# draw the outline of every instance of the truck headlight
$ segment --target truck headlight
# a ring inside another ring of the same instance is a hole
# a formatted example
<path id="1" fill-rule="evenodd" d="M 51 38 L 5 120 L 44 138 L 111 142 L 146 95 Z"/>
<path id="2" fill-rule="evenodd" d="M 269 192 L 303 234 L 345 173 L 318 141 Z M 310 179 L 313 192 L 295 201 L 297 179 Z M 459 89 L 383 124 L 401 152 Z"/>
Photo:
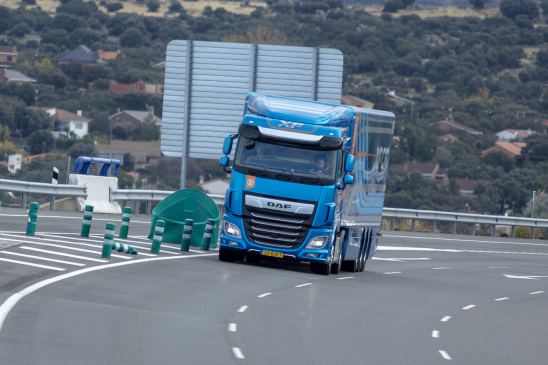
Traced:
<path id="1" fill-rule="evenodd" d="M 313 249 L 320 249 L 324 247 L 325 246 L 328 239 L 328 237 L 326 236 L 316 236 L 318 237 L 313 237 L 308 243 L 306 247 L 306 248 Z"/>
<path id="2" fill-rule="evenodd" d="M 241 238 L 241 233 L 239 227 L 229 222 L 225 221 L 224 224 L 224 230 L 226 234 L 235 238 Z"/>

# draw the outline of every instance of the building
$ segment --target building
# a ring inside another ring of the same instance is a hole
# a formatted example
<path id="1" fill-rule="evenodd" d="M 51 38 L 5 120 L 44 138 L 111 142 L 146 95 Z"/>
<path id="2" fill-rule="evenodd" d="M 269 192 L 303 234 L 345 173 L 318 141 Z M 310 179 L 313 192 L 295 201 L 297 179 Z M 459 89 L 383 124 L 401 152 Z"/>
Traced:
<path id="1" fill-rule="evenodd" d="M 436 163 L 427 163 L 421 162 L 409 161 L 402 164 L 391 164 L 391 170 L 395 172 L 402 172 L 411 173 L 415 172 L 420 174 L 424 177 L 438 182 L 448 183 L 448 177 L 446 171 L 442 168 Z"/>
<path id="2" fill-rule="evenodd" d="M 523 142 L 515 142 L 497 141 L 494 146 L 482 151 L 481 154 L 482 157 L 490 153 L 497 152 L 501 152 L 511 157 L 517 157 L 521 155 L 521 151 L 527 144 Z"/>
<path id="3" fill-rule="evenodd" d="M 149 108 L 149 109 L 145 111 L 127 110 L 119 111 L 109 117 L 109 119 L 113 125 L 131 125 L 136 127 L 145 123 L 151 122 L 158 126 L 161 124 L 161 119 L 154 114 L 153 108 Z"/>
<path id="4" fill-rule="evenodd" d="M 483 132 L 454 121 L 450 115 L 449 117 L 437 123 L 437 127 L 442 131 L 447 134 L 457 131 L 458 132 L 463 132 L 472 135 L 482 135 Z"/>
<path id="5" fill-rule="evenodd" d="M 393 102 L 397 105 L 399 106 L 410 105 L 414 105 L 415 101 L 397 95 L 395 91 L 390 91 L 386 93 L 385 92 L 384 97 L 387 99 Z"/>
<path id="6" fill-rule="evenodd" d="M 477 180 L 459 179 L 457 179 L 457 183 L 459 190 L 462 195 L 468 195 L 466 196 L 474 195 L 474 192 L 479 183 Z"/>
<path id="7" fill-rule="evenodd" d="M 103 62 L 95 52 L 91 51 L 87 46 L 81 45 L 74 49 L 66 52 L 62 54 L 59 58 L 59 64 L 74 64 L 91 65 L 95 65 L 99 64 Z"/>
<path id="8" fill-rule="evenodd" d="M 17 62 L 17 58 L 18 54 L 16 50 L 16 47 L 12 46 L 1 46 L 0 44 L 0 68 L 8 68 L 14 66 Z"/>
<path id="9" fill-rule="evenodd" d="M 22 155 L 20 154 L 12 154 L 8 156 L 8 165 L 7 167 L 9 172 L 13 175 L 15 175 L 20 169 L 21 171 L 22 159 Z"/>
<path id="10" fill-rule="evenodd" d="M 154 95 L 160 95 L 163 93 L 161 84 L 147 83 L 142 80 L 139 80 L 133 83 L 129 84 L 118 83 L 111 80 L 109 84 L 109 91 L 113 93 L 121 94 L 132 93 L 136 93 Z"/>
<path id="11" fill-rule="evenodd" d="M 517 141 L 522 141 L 530 136 L 536 132 L 530 130 L 506 129 L 497 133 L 496 132 L 497 139 L 501 141 L 505 141 L 509 142 L 519 140 Z"/>
<path id="12" fill-rule="evenodd" d="M 34 83 L 37 81 L 15 70 L 9 69 L 0 69 L 0 84 L 4 83 L 8 83 L 17 85 L 21 85 L 27 83 Z"/>
<path id="13" fill-rule="evenodd" d="M 117 58 L 119 55 L 119 51 L 115 51 L 99 50 L 97 53 L 98 56 L 100 60 L 105 61 L 109 61 L 117 59 Z"/>
<path id="14" fill-rule="evenodd" d="M 459 138 L 454 135 L 449 133 L 450 134 L 445 134 L 439 137 L 439 138 L 442 142 L 447 143 L 459 142 L 460 140 Z"/>
<path id="15" fill-rule="evenodd" d="M 83 117 L 81 111 L 77 111 L 77 114 L 58 108 L 39 108 L 37 109 L 42 110 L 50 116 L 52 120 L 52 134 L 56 137 L 62 136 L 82 138 L 88 134 L 90 119 Z"/>

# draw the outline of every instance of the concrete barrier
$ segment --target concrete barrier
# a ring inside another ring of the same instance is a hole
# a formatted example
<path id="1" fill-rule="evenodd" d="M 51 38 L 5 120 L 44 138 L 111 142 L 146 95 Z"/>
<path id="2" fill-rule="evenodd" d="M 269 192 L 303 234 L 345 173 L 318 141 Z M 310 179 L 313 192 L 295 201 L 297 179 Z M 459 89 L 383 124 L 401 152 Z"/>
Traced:
<path id="1" fill-rule="evenodd" d="M 118 178 L 110 176 L 96 176 L 92 175 L 70 174 L 69 179 L 70 184 L 85 186 L 87 187 L 87 199 L 81 198 L 77 198 L 79 212 L 84 210 L 85 205 L 92 205 L 94 208 L 94 212 L 99 213 L 120 214 L 122 211 L 120 204 L 115 201 L 110 201 L 110 190 L 116 190 L 118 185 Z"/>

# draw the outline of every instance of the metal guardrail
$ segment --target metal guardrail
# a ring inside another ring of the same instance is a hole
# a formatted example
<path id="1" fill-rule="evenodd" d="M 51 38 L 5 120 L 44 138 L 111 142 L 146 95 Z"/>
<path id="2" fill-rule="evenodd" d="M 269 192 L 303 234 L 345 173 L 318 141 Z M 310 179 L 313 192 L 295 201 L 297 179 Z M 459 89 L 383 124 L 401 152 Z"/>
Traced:
<path id="1" fill-rule="evenodd" d="M 519 217 L 474 214 L 468 213 L 462 213 L 438 211 L 418 210 L 395 208 L 383 208 L 383 217 L 388 218 L 395 218 L 425 220 L 460 223 L 477 224 L 502 225 L 513 226 L 523 226 L 539 228 L 548 228 L 548 219 L 542 219 Z"/>
<path id="2" fill-rule="evenodd" d="M 34 182 L 0 179 L 0 191 L 20 192 L 30 194 L 39 194 L 59 196 L 64 196 L 87 197 L 87 189 L 85 186 L 64 184 L 55 184 Z"/>
<path id="3" fill-rule="evenodd" d="M 416 220 L 432 221 L 432 230 L 436 233 L 436 226 L 438 222 L 452 223 L 452 233 L 456 233 L 456 226 L 458 223 L 476 225 L 480 224 L 492 226 L 492 234 L 494 235 L 495 226 L 500 225 L 511 227 L 513 237 L 515 233 L 515 227 L 531 227 L 531 237 L 534 237 L 536 228 L 548 228 L 548 219 L 516 217 L 450 212 L 393 208 L 383 208 L 383 218 L 389 220 L 391 230 L 395 228 L 396 219 L 410 220 L 413 232 L 416 227 Z M 62 184 L 57 185 L 45 183 L 0 179 L 0 191 L 22 192 L 22 204 L 26 205 L 26 194 L 41 194 L 53 196 L 87 197 L 86 186 Z M 151 190 L 117 189 L 110 192 L 110 201 L 146 201 L 149 208 L 152 202 L 162 200 L 174 191 Z M 219 205 L 223 205 L 224 201 L 224 195 L 207 194 Z"/>

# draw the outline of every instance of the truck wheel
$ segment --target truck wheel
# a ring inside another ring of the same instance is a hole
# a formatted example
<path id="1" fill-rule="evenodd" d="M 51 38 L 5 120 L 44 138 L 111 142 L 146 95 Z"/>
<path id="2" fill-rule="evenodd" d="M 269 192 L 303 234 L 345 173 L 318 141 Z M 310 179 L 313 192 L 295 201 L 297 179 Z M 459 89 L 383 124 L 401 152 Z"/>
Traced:
<path id="1" fill-rule="evenodd" d="M 358 268 L 358 259 L 354 260 L 343 260 L 342 269 L 343 271 L 352 272 L 357 272 Z"/>
<path id="2" fill-rule="evenodd" d="M 225 262 L 233 262 L 237 260 L 241 260 L 245 257 L 243 253 L 236 252 L 233 250 L 228 249 L 223 247 L 224 246 L 220 246 L 219 249 L 219 260 Z"/>
<path id="3" fill-rule="evenodd" d="M 359 272 L 363 272 L 365 268 L 366 264 L 366 260 L 365 257 L 362 257 L 360 260 L 359 268 Z"/>
<path id="4" fill-rule="evenodd" d="M 329 275 L 331 271 L 331 263 L 323 263 L 311 262 L 310 265 L 311 271 L 316 274 L 325 275 Z"/>

